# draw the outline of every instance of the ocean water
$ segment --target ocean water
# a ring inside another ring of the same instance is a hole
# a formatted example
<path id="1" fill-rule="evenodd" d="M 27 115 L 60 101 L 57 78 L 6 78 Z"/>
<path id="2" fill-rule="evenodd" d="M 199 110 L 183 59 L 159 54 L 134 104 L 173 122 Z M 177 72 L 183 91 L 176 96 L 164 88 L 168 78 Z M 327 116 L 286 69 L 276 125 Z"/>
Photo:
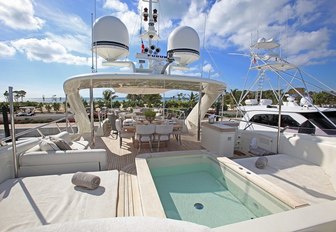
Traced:
<path id="1" fill-rule="evenodd" d="M 23 101 L 26 102 L 28 101 L 33 102 L 50 103 L 57 102 L 61 103 L 65 101 L 65 97 L 58 97 L 54 99 L 52 98 L 24 98 Z M 115 101 L 120 101 L 120 102 L 125 100 L 126 102 L 127 100 L 127 98 L 125 97 L 118 97 L 112 100 Z M 90 98 L 88 97 L 84 97 L 84 98 L 88 103 L 90 100 Z M 94 97 L 94 100 L 100 100 L 103 98 L 99 97 Z M 167 101 L 171 99 L 171 97 L 165 97 L 165 101 Z"/>

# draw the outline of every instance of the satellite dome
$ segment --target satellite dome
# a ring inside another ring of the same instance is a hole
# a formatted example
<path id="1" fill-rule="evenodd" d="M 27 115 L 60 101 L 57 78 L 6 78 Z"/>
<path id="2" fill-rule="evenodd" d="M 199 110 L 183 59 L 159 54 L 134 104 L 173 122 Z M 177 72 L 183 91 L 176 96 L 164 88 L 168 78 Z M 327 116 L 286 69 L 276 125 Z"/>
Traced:
<path id="1" fill-rule="evenodd" d="M 266 39 L 262 37 L 263 38 L 259 38 L 258 40 L 258 43 L 266 42 Z"/>
<path id="2" fill-rule="evenodd" d="M 168 41 L 168 46 L 167 50 L 168 54 L 173 54 L 173 58 L 177 58 L 176 61 L 177 62 L 182 66 L 185 66 L 199 59 L 200 55 L 200 41 L 199 37 L 197 33 L 193 28 L 186 26 L 176 28 L 169 36 Z"/>
<path id="3" fill-rule="evenodd" d="M 127 56 L 129 52 L 129 34 L 127 29 L 125 25 L 122 21 L 117 18 L 113 16 L 105 16 L 97 19 L 93 26 L 93 48 L 97 50 L 97 54 L 108 61 L 113 61 L 120 58 Z"/>
<path id="4" fill-rule="evenodd" d="M 307 96 L 303 97 L 302 97 L 300 101 L 300 106 L 312 106 L 313 102 L 312 98 L 311 98 Z"/>

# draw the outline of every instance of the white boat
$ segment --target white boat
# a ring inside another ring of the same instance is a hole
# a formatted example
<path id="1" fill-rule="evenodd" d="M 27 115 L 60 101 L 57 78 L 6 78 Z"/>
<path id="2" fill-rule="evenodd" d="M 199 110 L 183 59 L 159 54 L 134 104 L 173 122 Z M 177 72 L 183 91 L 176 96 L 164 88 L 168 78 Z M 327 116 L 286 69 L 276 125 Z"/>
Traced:
<path id="1" fill-rule="evenodd" d="M 106 65 L 130 66 L 131 73 L 92 73 L 71 77 L 64 84 L 64 90 L 75 118 L 79 133 L 75 134 L 67 128 L 51 138 L 47 141 L 44 137 L 26 138 L 16 141 L 13 134 L 13 143 L 3 144 L 0 150 L 0 230 L 5 231 L 23 230 L 30 231 L 214 231 L 334 231 L 336 227 L 336 138 L 287 132 L 240 130 L 231 122 L 202 123 L 201 143 L 187 134 L 182 134 L 182 145 L 173 140 L 164 152 L 138 154 L 130 141 L 110 136 L 97 136 L 93 121 L 90 122 L 79 95 L 79 89 L 90 88 L 91 100 L 94 87 L 113 87 L 116 92 L 131 93 L 163 93 L 170 89 L 183 89 L 201 92 L 203 96 L 184 122 L 191 131 L 200 126 L 200 122 L 209 107 L 226 87 L 225 83 L 202 78 L 171 74 L 169 70 L 176 68 L 186 68 L 188 64 L 199 57 L 199 41 L 197 33 L 190 27 L 179 28 L 172 32 L 168 42 L 168 56 L 154 55 L 150 40 L 158 37 L 154 27 L 159 13 L 152 7 L 152 0 L 148 0 L 148 8 L 143 9 L 142 16 L 148 20 L 149 26 L 143 38 L 149 38 L 149 44 L 136 57 L 141 60 L 148 59 L 148 68 L 144 68 L 142 61 L 137 68 L 133 62 L 117 60 L 128 53 L 128 31 L 120 20 L 111 16 L 99 18 L 93 28 L 93 50 L 106 60 Z M 97 189 L 92 190 L 73 185 L 71 181 L 76 171 L 89 172 L 101 180 Z M 251 154 L 254 149 L 264 152 L 261 160 Z M 119 33 L 113 33 L 105 27 L 119 28 Z M 209 150 L 200 149 L 200 145 Z M 13 97 L 10 89 L 11 102 Z"/>
<path id="2" fill-rule="evenodd" d="M 273 39 L 267 40 L 262 38 L 252 45 L 250 53 L 251 61 L 250 70 L 256 70 L 258 73 L 257 77 L 252 82 L 251 86 L 247 90 L 242 92 L 241 98 L 237 101 L 238 109 L 243 115 L 239 128 L 245 130 L 256 130 L 277 131 L 279 123 L 279 113 L 281 113 L 281 121 L 280 126 L 281 130 L 288 130 L 301 133 L 323 135 L 335 135 L 336 131 L 336 108 L 325 108 L 314 105 L 313 101 L 309 93 L 308 86 L 322 89 L 327 88 L 326 92 L 334 95 L 335 91 L 328 87 L 318 80 L 310 75 L 306 75 L 306 73 L 297 66 L 289 63 L 281 58 L 275 50 L 279 49 L 280 44 Z M 272 91 L 275 97 L 275 103 L 270 99 L 263 99 L 263 91 L 265 91 L 266 85 Z M 271 79 L 277 80 L 277 85 L 282 87 L 281 92 L 273 86 Z M 245 99 L 251 91 L 255 93 L 255 98 L 251 99 Z M 295 87 L 301 88 L 306 86 L 305 93 L 299 92 Z M 290 89 L 295 92 L 295 97 L 286 93 Z"/>

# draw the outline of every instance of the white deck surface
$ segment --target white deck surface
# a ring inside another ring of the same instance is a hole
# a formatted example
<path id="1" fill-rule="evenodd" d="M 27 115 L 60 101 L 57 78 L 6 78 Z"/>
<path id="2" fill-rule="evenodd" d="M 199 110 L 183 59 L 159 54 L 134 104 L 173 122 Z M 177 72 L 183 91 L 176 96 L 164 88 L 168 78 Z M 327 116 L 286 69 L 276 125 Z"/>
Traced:
<path id="1" fill-rule="evenodd" d="M 322 168 L 309 162 L 284 154 L 279 154 L 277 155 L 266 156 L 268 159 L 268 163 L 265 169 L 259 169 L 255 167 L 255 162 L 258 157 L 254 157 L 241 159 L 235 159 L 234 161 L 246 168 L 259 175 L 276 185 L 293 194 L 310 204 L 315 204 L 336 199 L 336 192 L 331 183 L 328 175 L 324 172 Z"/>
<path id="2" fill-rule="evenodd" d="M 86 190 L 74 186 L 71 182 L 72 174 L 55 175 L 12 179 L 8 179 L 0 185 L 0 219 L 0 231 L 10 231 L 16 229 L 27 229 L 43 225 L 88 219 L 116 217 L 116 210 L 118 186 L 118 171 L 112 171 L 90 172 L 100 177 L 101 181 L 100 186 L 94 190 Z"/>

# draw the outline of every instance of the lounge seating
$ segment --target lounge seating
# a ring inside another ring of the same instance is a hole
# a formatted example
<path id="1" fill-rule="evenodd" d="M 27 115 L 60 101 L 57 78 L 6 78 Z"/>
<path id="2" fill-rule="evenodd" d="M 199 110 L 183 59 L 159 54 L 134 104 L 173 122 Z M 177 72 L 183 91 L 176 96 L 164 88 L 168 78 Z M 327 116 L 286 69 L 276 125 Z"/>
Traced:
<path id="1" fill-rule="evenodd" d="M 56 150 L 43 151 L 40 149 L 39 140 L 34 139 L 21 142 L 25 146 L 18 151 L 18 172 L 20 177 L 42 175 L 46 175 L 66 173 L 81 171 L 92 171 L 107 170 L 107 159 L 106 151 L 103 149 L 87 149 L 89 142 L 87 141 L 78 141 L 72 142 L 68 133 L 69 132 L 62 132 L 52 137 L 56 138 L 63 139 L 71 146 L 72 150 Z"/>
<path id="2" fill-rule="evenodd" d="M 249 153 L 250 153 L 256 156 L 264 156 L 273 154 L 272 152 L 267 150 L 263 148 L 258 146 L 257 138 L 255 137 L 253 137 L 250 144 L 249 149 Z"/>
<path id="3" fill-rule="evenodd" d="M 65 173 L 69 173 L 79 171 L 93 171 L 106 170 L 107 168 L 106 151 L 103 149 L 94 149 L 90 150 L 78 150 L 56 151 L 46 151 L 26 152 L 19 155 L 19 176 L 23 177 L 27 176 L 46 175 Z"/>
<path id="4" fill-rule="evenodd" d="M 268 160 L 268 164 L 262 169 L 257 168 L 255 165 L 256 160 L 261 157 L 255 157 L 239 159 L 235 159 L 236 162 L 248 169 L 289 192 L 299 197 L 310 204 L 314 204 L 321 203 L 325 201 L 336 200 L 336 191 L 332 185 L 331 178 L 326 174 L 322 168 L 308 161 L 284 154 L 266 156 Z"/>
<path id="5" fill-rule="evenodd" d="M 116 217 L 118 186 L 118 170 L 93 172 L 90 173 L 98 176 L 101 180 L 99 187 L 94 190 L 87 190 L 74 186 L 71 182 L 72 174 L 53 175 L 12 179 L 8 179 L 0 184 L 0 212 L 0 225 L 1 231 L 18 230 L 28 230 L 43 225 L 68 222 L 76 222 L 81 220 Z"/>

